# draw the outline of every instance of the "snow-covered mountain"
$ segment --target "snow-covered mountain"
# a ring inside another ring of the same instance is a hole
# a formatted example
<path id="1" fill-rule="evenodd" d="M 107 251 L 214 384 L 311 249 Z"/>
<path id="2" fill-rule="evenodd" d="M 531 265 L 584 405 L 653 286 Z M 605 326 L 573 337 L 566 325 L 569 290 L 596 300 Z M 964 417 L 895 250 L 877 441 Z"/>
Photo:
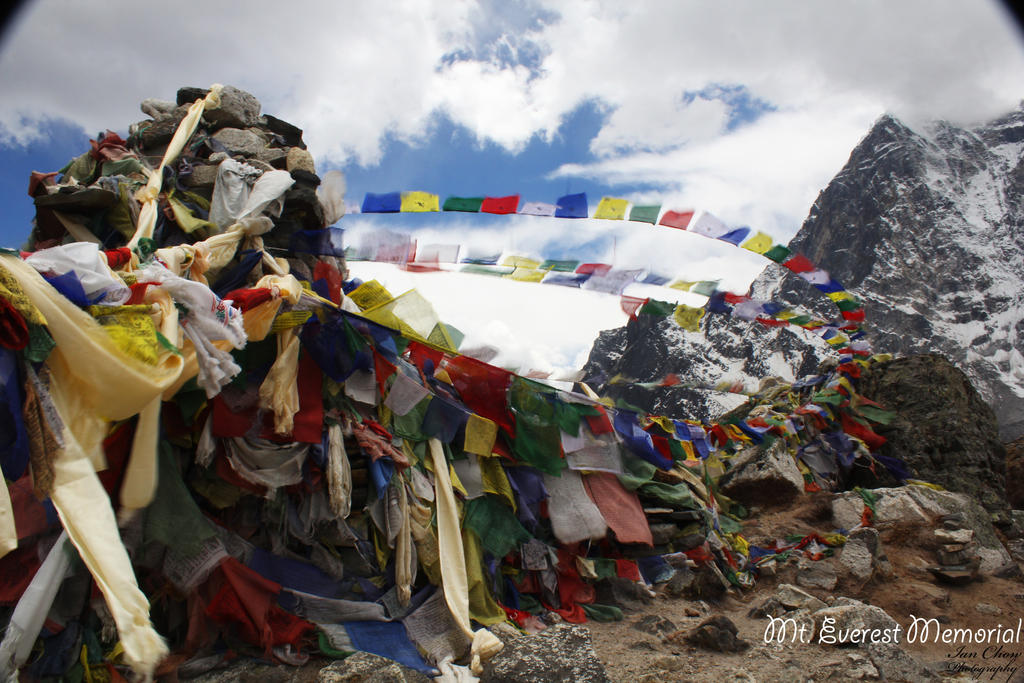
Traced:
<path id="1" fill-rule="evenodd" d="M 1001 439 L 1009 441 L 1024 433 L 1024 103 L 1019 110 L 985 125 L 967 129 L 940 122 L 916 131 L 891 116 L 881 117 L 851 154 L 848 162 L 818 197 L 789 248 L 807 256 L 863 301 L 875 351 L 902 355 L 926 352 L 943 353 L 967 374 L 999 418 Z M 711 316 L 703 334 L 685 333 L 670 321 L 640 317 L 624 328 L 601 333 L 585 369 L 592 383 L 621 373 L 640 381 L 653 381 L 673 371 L 683 379 L 713 384 L 725 379 L 755 384 L 768 373 L 790 378 L 813 372 L 819 360 L 830 356 L 826 344 L 802 330 L 772 330 L 724 316 Z M 708 417 L 735 403 L 735 397 L 672 387 L 653 389 L 609 387 L 608 392 L 649 410 L 681 416 Z M 808 283 L 771 263 L 751 285 L 751 296 L 815 310 L 829 319 L 838 311 Z"/>

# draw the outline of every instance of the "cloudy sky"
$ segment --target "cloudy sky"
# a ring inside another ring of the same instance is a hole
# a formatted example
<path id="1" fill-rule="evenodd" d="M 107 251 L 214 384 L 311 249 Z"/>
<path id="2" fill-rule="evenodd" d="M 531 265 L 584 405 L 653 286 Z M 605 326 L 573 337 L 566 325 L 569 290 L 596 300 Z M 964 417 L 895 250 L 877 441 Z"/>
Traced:
<path id="1" fill-rule="evenodd" d="M 796 2 L 585 1 L 541 2 L 430 0 L 381 3 L 328 0 L 248 1 L 240 12 L 236 3 L 39 0 L 26 2 L 6 27 L 0 47 L 0 136 L 0 244 L 18 247 L 30 229 L 32 206 L 25 192 L 29 170 L 55 170 L 87 148 L 87 140 L 108 127 L 125 135 L 129 124 L 142 119 L 139 101 L 151 97 L 173 100 L 178 86 L 229 83 L 253 93 L 268 112 L 302 127 L 319 171 L 344 170 L 351 202 L 358 205 L 365 193 L 420 189 L 442 195 L 522 195 L 523 200 L 552 202 L 565 193 L 586 192 L 593 208 L 602 195 L 710 211 L 732 225 L 748 225 L 788 242 L 811 204 L 879 114 L 890 111 L 914 127 L 939 118 L 966 125 L 1016 108 L 1024 97 L 1024 49 L 1017 24 L 998 2 L 947 0 Z M 741 292 L 765 262 L 736 249 L 666 228 L 603 221 L 473 217 L 348 215 L 340 223 L 350 241 L 389 230 L 427 242 L 458 243 L 546 257 L 576 258 L 649 269 L 686 279 L 721 279 L 725 287 Z M 412 276 L 378 266 L 353 264 L 354 275 L 381 279 L 396 292 L 415 285 L 431 298 L 442 317 L 468 332 L 471 342 L 502 346 L 504 363 L 551 370 L 578 366 L 596 331 L 624 323 L 615 298 L 465 275 Z"/>

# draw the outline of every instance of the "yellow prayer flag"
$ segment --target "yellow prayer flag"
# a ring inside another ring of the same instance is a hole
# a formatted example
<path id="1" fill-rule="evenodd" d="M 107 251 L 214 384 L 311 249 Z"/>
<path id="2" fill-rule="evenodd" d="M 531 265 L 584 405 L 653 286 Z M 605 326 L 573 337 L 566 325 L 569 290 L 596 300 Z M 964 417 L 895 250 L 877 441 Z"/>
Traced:
<path id="1" fill-rule="evenodd" d="M 677 324 L 682 328 L 689 331 L 696 332 L 700 331 L 699 323 L 706 311 L 702 308 L 696 308 L 683 304 L 679 304 L 675 309 L 673 317 Z"/>
<path id="2" fill-rule="evenodd" d="M 677 289 L 683 291 L 689 291 L 693 285 L 697 284 L 696 281 L 691 281 L 675 280 L 668 285 L 669 288 Z"/>
<path id="3" fill-rule="evenodd" d="M 827 293 L 828 298 L 835 302 L 837 302 L 845 300 L 849 300 L 854 298 L 851 294 L 844 290 L 840 291 Z"/>
<path id="4" fill-rule="evenodd" d="M 541 261 L 535 260 L 524 256 L 514 255 L 509 255 L 504 258 L 499 265 L 501 266 L 519 268 L 532 269 L 536 269 L 541 265 Z"/>
<path id="5" fill-rule="evenodd" d="M 547 271 L 538 270 L 534 268 L 518 267 L 512 272 L 501 277 L 522 282 L 529 282 L 540 283 L 547 274 Z"/>
<path id="6" fill-rule="evenodd" d="M 731 542 L 733 549 L 745 556 L 749 556 L 749 542 L 738 533 L 733 534 L 727 534 L 727 537 Z"/>
<path id="7" fill-rule="evenodd" d="M 437 195 L 425 192 L 417 191 L 403 192 L 401 196 L 401 204 L 400 208 L 401 212 L 435 212 L 439 211 L 439 199 Z"/>
<path id="8" fill-rule="evenodd" d="M 680 441 L 681 446 L 686 454 L 686 459 L 690 461 L 696 461 L 697 459 L 694 449 L 691 442 L 687 441 Z"/>
<path id="9" fill-rule="evenodd" d="M 597 219 L 620 220 L 624 219 L 626 210 L 628 206 L 628 200 L 622 199 L 603 197 L 600 202 L 593 217 Z"/>
<path id="10" fill-rule="evenodd" d="M 501 458 L 479 458 L 478 462 L 480 467 L 482 487 L 485 492 L 501 496 L 508 502 L 514 512 L 516 510 L 516 504 L 514 494 L 504 469 L 501 465 Z"/>
<path id="11" fill-rule="evenodd" d="M 363 283 L 348 295 L 360 308 L 364 310 L 378 306 L 392 300 L 392 296 L 388 290 L 376 280 L 371 280 Z"/>
<path id="12" fill-rule="evenodd" d="M 772 237 L 763 232 L 759 231 L 741 244 L 742 248 L 746 249 L 755 253 L 762 254 L 766 253 L 772 246 L 774 241 Z"/>
<path id="13" fill-rule="evenodd" d="M 486 457 L 492 456 L 493 448 L 497 435 L 497 426 L 495 422 L 476 414 L 471 413 L 466 424 L 464 451 Z"/>
<path id="14" fill-rule="evenodd" d="M 795 317 L 798 317 L 796 313 L 789 309 L 784 309 L 773 316 L 779 320 L 789 320 Z"/>
<path id="15" fill-rule="evenodd" d="M 650 416 L 651 422 L 656 423 L 668 434 L 675 434 L 676 427 L 674 422 L 669 418 L 662 416 Z"/>

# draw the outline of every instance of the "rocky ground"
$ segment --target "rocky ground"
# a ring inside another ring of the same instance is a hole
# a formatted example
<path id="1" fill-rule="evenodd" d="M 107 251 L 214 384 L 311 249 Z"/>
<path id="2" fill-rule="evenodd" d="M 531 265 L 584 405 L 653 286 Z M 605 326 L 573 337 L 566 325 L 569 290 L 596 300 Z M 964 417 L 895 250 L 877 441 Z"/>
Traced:
<path id="1" fill-rule="evenodd" d="M 862 680 L 923 681 L 1024 681 L 1024 585 L 1018 565 L 1021 541 L 997 531 L 971 499 L 919 487 L 880 490 L 874 528 L 854 533 L 842 551 L 816 562 L 795 554 L 750 589 L 710 590 L 714 585 L 699 580 L 702 570 L 648 589 L 625 581 L 615 590 L 598 592 L 624 609 L 623 621 L 574 625 L 556 622 L 539 635 L 523 636 L 510 627 L 494 629 L 506 643 L 505 650 L 487 664 L 481 679 L 484 683 L 548 681 L 658 683 L 673 681 L 787 681 Z M 229 680 L 268 683 L 428 681 L 423 675 L 372 655 L 358 653 L 343 661 L 315 660 L 300 668 L 244 663 L 195 679 L 204 683 Z M 803 495 L 792 505 L 754 511 L 742 534 L 754 543 L 773 537 L 827 531 L 847 524 L 853 493 Z M 938 629 L 971 629 L 975 642 L 943 643 Z M 928 643 L 908 636 L 915 617 L 933 621 Z M 830 636 L 847 641 L 843 646 L 820 642 Z M 788 633 L 781 634 L 781 620 L 793 618 Z"/>
<path id="2" fill-rule="evenodd" d="M 776 576 L 762 578 L 753 590 L 732 592 L 714 601 L 671 596 L 662 587 L 651 601 L 628 614 L 623 622 L 588 624 L 596 652 L 612 681 L 651 681 L 966 680 L 1024 681 L 1024 642 L 1003 644 L 994 641 L 978 644 L 908 643 L 904 637 L 898 649 L 886 644 L 836 646 L 818 643 L 811 635 L 803 642 L 787 637 L 783 643 L 769 641 L 771 620 L 761 607 L 782 595 L 794 600 L 797 588 L 835 608 L 851 599 L 883 609 L 906 632 L 914 617 L 935 618 L 943 627 L 969 629 L 1011 627 L 1015 633 L 1024 610 L 1024 584 L 1007 569 L 1008 579 L 981 572 L 975 580 L 963 585 L 942 584 L 927 569 L 936 565 L 937 544 L 931 523 L 886 524 L 878 536 L 892 571 L 873 570 L 868 577 L 854 576 L 839 556 L 822 560 L 820 568 L 834 571 L 836 586 L 829 590 L 796 559 L 778 569 Z M 745 526 L 747 537 L 819 530 L 830 507 L 826 494 L 758 517 Z M 686 639 L 699 625 L 716 616 L 727 617 L 735 626 L 737 639 L 746 643 L 733 652 L 719 652 Z M 876 614 L 862 616 L 867 625 L 894 632 L 892 624 L 882 619 L 875 625 Z"/>

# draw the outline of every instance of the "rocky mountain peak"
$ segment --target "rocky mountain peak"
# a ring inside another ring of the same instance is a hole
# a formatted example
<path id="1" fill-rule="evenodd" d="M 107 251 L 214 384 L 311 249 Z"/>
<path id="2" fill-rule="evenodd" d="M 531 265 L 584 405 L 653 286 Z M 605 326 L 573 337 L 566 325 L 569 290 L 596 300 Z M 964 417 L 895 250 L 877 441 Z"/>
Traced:
<path id="1" fill-rule="evenodd" d="M 913 129 L 892 115 L 881 116 L 851 153 L 848 161 L 816 199 L 790 248 L 807 256 L 863 300 L 875 350 L 900 355 L 939 352 L 964 371 L 998 416 L 1001 438 L 1008 441 L 1024 433 L 1024 202 L 1024 106 L 984 125 L 966 128 L 943 121 Z M 632 334 L 606 335 L 591 355 L 588 372 L 619 373 L 645 381 L 681 364 L 680 356 L 689 356 L 690 373 L 744 375 L 753 386 L 762 375 L 750 371 L 772 368 L 773 373 L 794 378 L 827 356 L 827 350 L 786 331 L 766 331 L 739 320 L 716 321 L 703 335 L 677 335 L 686 341 L 670 344 L 661 325 L 650 329 L 641 322 L 631 322 Z M 806 282 L 770 263 L 751 286 L 751 295 L 834 317 L 835 309 Z M 697 415 L 714 409 L 712 399 L 685 400 L 676 410 Z M 623 344 L 603 358 L 613 337 Z M 724 337 L 745 341 L 732 345 Z"/>

